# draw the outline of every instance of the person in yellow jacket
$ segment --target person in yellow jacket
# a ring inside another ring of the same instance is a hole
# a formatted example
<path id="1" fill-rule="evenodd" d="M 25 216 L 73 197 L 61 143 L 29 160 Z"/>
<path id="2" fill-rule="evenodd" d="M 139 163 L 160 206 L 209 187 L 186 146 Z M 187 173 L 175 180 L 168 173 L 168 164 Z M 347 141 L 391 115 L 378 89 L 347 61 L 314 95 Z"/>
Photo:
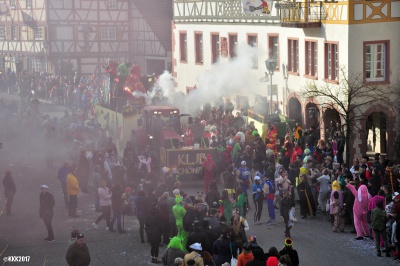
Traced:
<path id="1" fill-rule="evenodd" d="M 311 160 L 309 160 L 301 167 L 300 168 L 299 176 L 296 179 L 296 186 L 297 186 L 302 182 L 300 177 L 305 174 L 308 175 L 309 175 L 309 171 L 311 170 L 312 165 L 313 165 Z"/>
<path id="2" fill-rule="evenodd" d="M 80 190 L 79 188 L 79 184 L 78 180 L 75 175 L 75 167 L 71 167 L 67 176 L 66 180 L 67 188 L 67 192 L 69 196 L 69 205 L 68 216 L 71 217 L 75 218 L 80 217 L 76 214 L 77 202 L 77 196 Z"/>

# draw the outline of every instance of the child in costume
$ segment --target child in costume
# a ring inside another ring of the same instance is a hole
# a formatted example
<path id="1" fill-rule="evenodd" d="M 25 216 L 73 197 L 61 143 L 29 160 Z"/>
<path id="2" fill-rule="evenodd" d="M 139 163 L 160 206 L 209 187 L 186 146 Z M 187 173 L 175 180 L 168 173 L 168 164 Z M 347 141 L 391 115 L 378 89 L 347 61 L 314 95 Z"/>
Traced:
<path id="1" fill-rule="evenodd" d="M 333 191 L 333 200 L 331 204 L 332 205 L 334 218 L 333 232 L 338 232 L 340 229 L 340 232 L 344 232 L 344 223 L 342 215 L 343 207 L 343 206 L 340 202 L 340 196 L 338 191 Z"/>

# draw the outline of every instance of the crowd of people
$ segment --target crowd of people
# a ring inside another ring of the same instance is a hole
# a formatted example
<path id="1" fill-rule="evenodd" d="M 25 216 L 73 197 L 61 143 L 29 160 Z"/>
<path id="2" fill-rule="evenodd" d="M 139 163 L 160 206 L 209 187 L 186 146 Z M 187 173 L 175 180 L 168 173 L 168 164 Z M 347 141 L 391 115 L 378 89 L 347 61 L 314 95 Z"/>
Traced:
<path id="1" fill-rule="evenodd" d="M 299 265 L 299 257 L 293 247 L 291 228 L 296 221 L 296 203 L 299 207 L 301 220 L 318 215 L 326 216 L 331 223 L 333 232 L 343 232 L 346 224 L 353 226 L 356 240 L 375 237 L 377 253 L 380 257 L 382 245 L 387 256 L 391 256 L 395 248 L 399 249 L 400 229 L 400 221 L 399 169 L 397 162 L 388 160 L 378 153 L 374 158 L 365 157 L 354 160 L 353 165 L 347 165 L 343 159 L 345 137 L 339 124 L 327 129 L 328 140 L 320 139 L 318 126 L 303 130 L 299 124 L 279 141 L 276 128 L 272 122 L 266 122 L 265 132 L 259 132 L 252 123 L 246 124 L 242 112 L 232 113 L 236 109 L 227 97 L 213 108 L 209 105 L 204 106 L 193 125 L 185 125 L 185 144 L 190 146 L 195 143 L 216 149 L 217 156 L 206 155 L 207 159 L 203 164 L 204 193 L 189 195 L 185 193 L 177 169 L 157 166 L 157 154 L 148 147 L 138 151 L 134 139 L 128 141 L 121 161 L 118 157 L 116 146 L 99 126 L 91 109 L 82 101 L 72 113 L 67 112 L 59 119 L 31 112 L 37 118 L 22 120 L 40 130 L 44 139 L 65 147 L 70 147 L 69 154 L 57 174 L 64 197 L 64 204 L 70 218 L 80 217 L 76 213 L 79 193 L 92 193 L 95 211 L 101 213 L 92 224 L 94 229 L 99 230 L 101 221 L 105 219 L 106 231 L 115 232 L 114 225 L 120 234 L 125 234 L 124 215 L 137 217 L 141 243 L 149 243 L 151 262 L 167 265 L 227 265 L 232 262 L 238 265 Z M 285 223 L 284 248 L 280 251 L 274 246 L 266 252 L 260 247 L 255 236 L 246 236 L 250 224 L 276 226 L 276 208 Z M 44 241 L 53 242 L 55 237 L 51 223 L 54 215 L 54 198 L 47 185 L 41 185 L 39 214 L 49 232 Z M 69 265 L 90 265 L 90 256 L 83 234 L 75 231 L 66 258 Z M 3 182 L 7 199 L 6 212 L 11 215 L 13 198 L 16 192 L 11 172 L 7 171 Z M 6 112 L 14 112 L 16 107 L 0 101 L 1 123 L 8 123 Z M 261 220 L 265 201 L 268 209 L 268 221 Z M 53 167 L 52 153 L 46 156 L 49 169 Z M 160 256 L 159 251 L 160 245 L 166 245 L 168 249 Z M 81 96 L 85 94 L 85 89 L 80 89 Z M 400 259 L 398 251 L 394 259 Z M 248 218 L 250 210 L 254 215 Z"/>
<path id="2" fill-rule="evenodd" d="M 277 142 L 276 130 L 273 123 L 267 122 L 266 132 L 260 133 L 250 124 L 246 126 L 240 121 L 241 126 L 234 130 L 234 122 L 230 124 L 232 131 L 222 129 L 223 134 L 211 132 L 211 146 L 224 147 L 228 164 L 222 175 L 225 189 L 220 196 L 221 205 L 229 219 L 231 208 L 238 208 L 241 214 L 245 214 L 248 207 L 248 197 L 253 197 L 254 213 L 254 225 L 261 224 L 260 219 L 263 208 L 263 201 L 267 202 L 269 218 L 267 225 L 275 225 L 275 208 L 279 208 L 285 224 L 285 236 L 291 238 L 290 230 L 296 219 L 294 212 L 295 202 L 299 203 L 301 219 L 322 215 L 332 222 L 332 232 L 345 232 L 345 223 L 354 228 L 349 232 L 357 234 L 354 240 L 375 239 L 377 255 L 381 256 L 381 246 L 389 258 L 393 253 L 394 259 L 398 259 L 396 228 L 399 217 L 396 202 L 400 199 L 399 192 L 400 165 L 398 161 L 386 159 L 385 155 L 377 154 L 372 158 L 365 155 L 361 158 L 355 158 L 352 165 L 345 164 L 343 156 L 345 140 L 340 124 L 331 122 L 325 133 L 327 140 L 320 139 L 318 130 L 314 126 L 304 131 L 299 124 L 285 136 L 283 141 Z M 219 194 L 212 189 L 206 196 L 215 199 Z M 210 182 L 204 173 L 205 187 L 206 192 Z M 213 178 L 218 181 L 219 177 L 216 170 Z M 203 164 L 203 173 L 207 172 Z M 241 194 L 246 200 L 240 200 Z M 209 120 L 214 126 L 214 120 Z M 241 117 L 238 112 L 236 117 Z"/>

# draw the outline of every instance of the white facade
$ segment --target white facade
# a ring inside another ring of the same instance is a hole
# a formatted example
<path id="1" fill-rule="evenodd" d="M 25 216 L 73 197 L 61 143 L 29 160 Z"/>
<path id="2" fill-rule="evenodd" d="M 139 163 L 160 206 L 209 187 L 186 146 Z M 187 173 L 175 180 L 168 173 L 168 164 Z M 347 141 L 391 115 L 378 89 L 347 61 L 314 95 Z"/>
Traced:
<path id="1" fill-rule="evenodd" d="M 220 64 L 230 60 L 230 51 L 229 36 L 236 33 L 239 44 L 247 44 L 250 36 L 257 36 L 258 58 L 258 67 L 247 71 L 254 77 L 263 78 L 267 70 L 264 62 L 269 56 L 271 45 L 270 36 L 278 36 L 279 42 L 278 70 L 273 74 L 272 83 L 278 87 L 278 98 L 274 94 L 272 97 L 274 109 L 278 100 L 278 106 L 283 114 L 290 116 L 289 102 L 293 97 L 300 101 L 301 108 L 299 112 L 304 126 L 309 126 L 313 123 L 307 118 L 308 112 L 307 107 L 310 102 L 318 103 L 318 99 L 305 99 L 301 94 L 301 89 L 313 81 L 319 86 L 331 85 L 334 90 L 342 80 L 353 74 L 362 75 L 365 81 L 384 86 L 399 85 L 400 71 L 398 63 L 400 59 L 400 15 L 396 8 L 400 6 L 400 1 L 394 0 L 372 3 L 362 0 L 338 1 L 334 3 L 321 3 L 320 25 L 316 25 L 303 15 L 300 19 L 285 21 L 274 14 L 270 16 L 248 16 L 240 12 L 240 0 L 227 1 L 219 13 L 210 9 L 217 0 L 197 1 L 184 1 L 175 1 L 175 19 L 173 27 L 173 53 L 174 75 L 176 79 L 176 90 L 186 94 L 194 87 L 200 90 L 198 77 L 208 71 L 213 72 L 213 52 L 212 35 L 219 35 L 219 48 L 224 37 L 228 42 L 228 57 L 221 57 L 220 49 Z M 244 88 L 228 95 L 233 100 L 236 95 L 249 96 L 250 106 L 253 99 L 249 94 L 255 92 L 270 99 L 270 93 L 267 89 L 268 82 L 249 82 L 253 88 Z M 389 115 L 388 110 L 381 110 L 386 116 L 387 143 L 394 141 L 400 125 L 397 113 Z M 202 35 L 202 48 L 203 58 L 202 62 L 196 62 L 197 47 L 195 35 Z M 297 41 L 298 52 L 295 56 L 298 62 L 298 68 L 291 72 L 293 52 L 290 48 L 293 44 L 292 40 Z M 186 34 L 187 60 L 181 61 L 182 45 L 182 35 Z M 309 42 L 315 43 L 315 56 L 309 56 Z M 295 9 L 300 11 L 309 8 L 311 4 L 304 1 L 296 1 L 305 9 Z M 366 150 L 358 145 L 355 156 L 361 156 Z M 320 107 L 319 119 L 323 126 L 323 111 Z M 337 77 L 330 71 L 332 67 L 336 68 Z M 314 73 L 309 73 L 311 63 L 314 67 Z M 390 145 L 387 145 L 388 152 L 394 152 Z M 371 65 L 372 70 L 368 71 L 367 65 Z M 370 112 L 365 107 L 366 116 Z M 229 13 L 224 9 L 230 6 Z M 371 55 L 372 61 L 367 63 Z M 360 135 L 356 138 L 366 138 Z M 360 127 L 367 127 L 361 123 Z"/>

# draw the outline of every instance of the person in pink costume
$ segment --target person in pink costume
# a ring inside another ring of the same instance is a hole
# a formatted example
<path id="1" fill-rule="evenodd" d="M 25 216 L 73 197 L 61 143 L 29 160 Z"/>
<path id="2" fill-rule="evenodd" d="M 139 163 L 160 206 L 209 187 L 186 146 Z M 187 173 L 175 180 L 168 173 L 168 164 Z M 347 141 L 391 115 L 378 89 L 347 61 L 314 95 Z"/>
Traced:
<path id="1" fill-rule="evenodd" d="M 363 232 L 366 237 L 370 238 L 369 230 L 367 222 L 368 205 L 371 197 L 366 186 L 362 184 L 356 191 L 355 187 L 350 184 L 345 185 L 353 194 L 355 198 L 353 209 L 354 217 L 354 224 L 356 229 L 357 235 L 356 240 L 363 240 Z"/>
<path id="2" fill-rule="evenodd" d="M 368 211 L 372 211 L 375 207 L 376 209 L 376 204 L 379 200 L 380 201 L 384 202 L 384 206 L 383 206 L 385 209 L 385 199 L 384 192 L 383 190 L 379 190 L 378 195 L 375 196 L 370 199 L 368 206 Z"/>
<path id="3" fill-rule="evenodd" d="M 378 195 L 375 196 L 370 199 L 368 206 L 368 211 L 370 214 L 375 207 L 376 209 L 376 204 L 378 201 L 382 201 L 383 203 L 383 207 L 384 209 L 386 205 L 385 202 L 384 192 L 383 190 L 379 190 Z M 383 241 L 382 237 L 381 236 L 380 243 L 382 247 Z M 375 236 L 373 231 L 372 229 L 373 238 L 375 238 Z"/>

